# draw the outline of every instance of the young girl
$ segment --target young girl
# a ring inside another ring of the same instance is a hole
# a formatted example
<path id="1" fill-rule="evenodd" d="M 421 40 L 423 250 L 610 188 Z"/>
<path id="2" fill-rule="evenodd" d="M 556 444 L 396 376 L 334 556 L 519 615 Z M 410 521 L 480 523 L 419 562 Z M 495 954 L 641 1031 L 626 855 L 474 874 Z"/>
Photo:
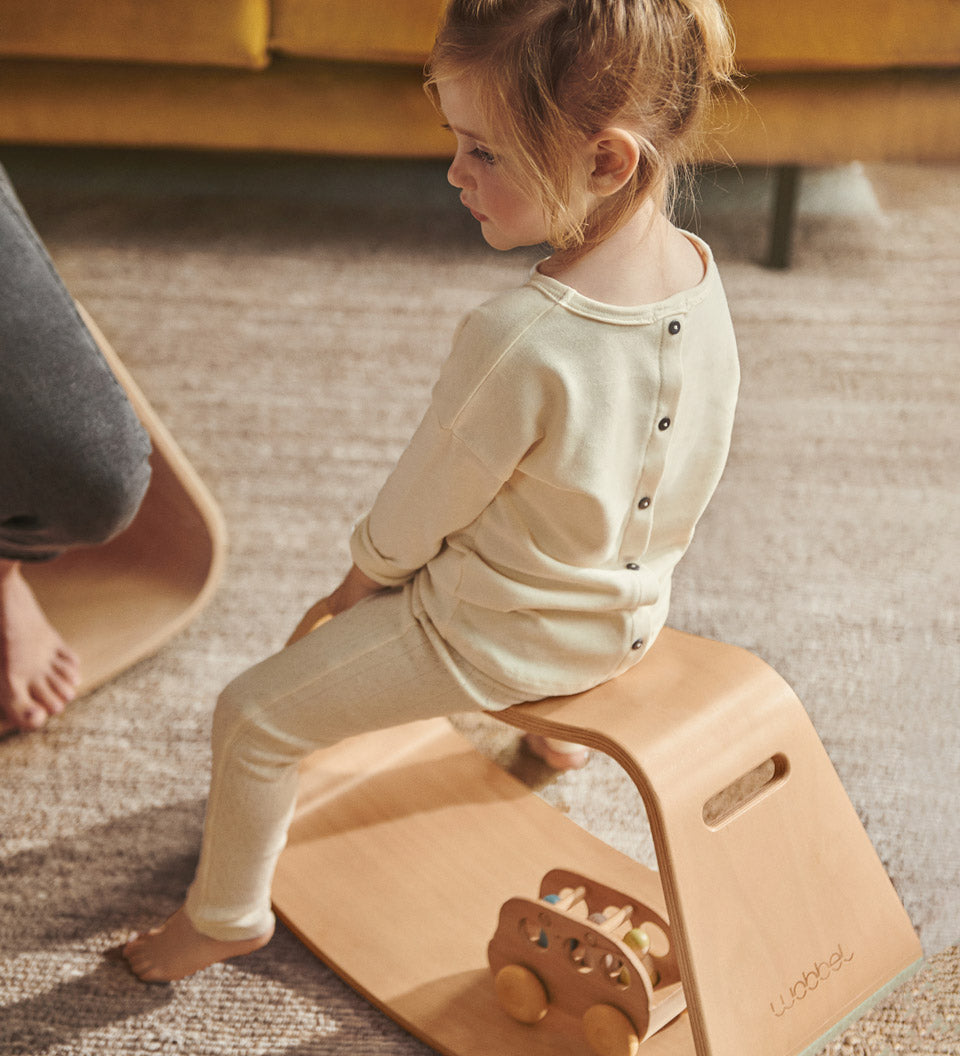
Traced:
<path id="1" fill-rule="evenodd" d="M 351 542 L 354 565 L 338 588 L 310 610 L 285 650 L 241 675 L 223 692 L 214 717 L 212 781 L 200 860 L 184 906 L 161 927 L 130 942 L 124 951 L 134 971 L 146 981 L 170 980 L 265 945 L 273 931 L 269 886 L 295 802 L 298 762 L 306 753 L 366 730 L 469 709 L 491 709 L 593 687 L 640 662 L 666 620 L 672 570 L 688 546 L 726 460 L 739 377 L 734 337 L 721 284 L 707 245 L 672 226 L 665 215 L 674 169 L 686 159 L 711 89 L 732 74 L 731 42 L 717 0 L 452 0 L 430 58 L 428 87 L 458 143 L 448 177 L 490 244 L 498 250 L 549 242 L 553 250 L 520 288 L 491 300 L 463 320 L 425 417 Z M 573 752 L 536 743 L 532 746 L 562 764 Z M 307 633 L 324 613 L 337 618 Z"/>

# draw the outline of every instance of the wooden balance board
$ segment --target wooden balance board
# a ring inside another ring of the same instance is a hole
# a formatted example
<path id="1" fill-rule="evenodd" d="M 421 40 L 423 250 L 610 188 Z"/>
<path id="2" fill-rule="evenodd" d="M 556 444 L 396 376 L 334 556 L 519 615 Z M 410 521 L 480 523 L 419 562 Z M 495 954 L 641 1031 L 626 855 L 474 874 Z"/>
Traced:
<path id="1" fill-rule="evenodd" d="M 445 1056 L 590 1056 L 579 1022 L 558 1003 L 534 1027 L 513 1021 L 498 1005 L 486 954 L 503 904 L 513 897 L 536 898 L 542 876 L 558 866 L 626 892 L 668 919 L 688 1010 L 642 1044 L 645 1056 L 793 1056 L 812 1052 L 920 966 L 921 952 L 915 933 L 800 703 L 780 676 L 745 650 L 666 629 L 643 662 L 626 675 L 588 693 L 509 708 L 497 717 L 524 730 L 581 743 L 611 755 L 628 771 L 643 799 L 657 851 L 659 876 L 593 837 L 481 754 L 443 718 L 362 735 L 310 756 L 302 768 L 299 804 L 272 892 L 278 915 L 313 951 L 375 1005 Z M 622 804 L 628 814 L 639 810 L 640 800 Z"/>
<path id="2" fill-rule="evenodd" d="M 49 620 L 81 657 L 83 695 L 154 652 L 193 619 L 211 596 L 220 577 L 226 548 L 226 534 L 219 508 L 158 416 L 93 321 L 81 308 L 82 316 L 152 439 L 152 479 L 136 518 L 122 534 L 102 546 L 71 551 L 52 562 L 24 567 L 24 573 Z"/>

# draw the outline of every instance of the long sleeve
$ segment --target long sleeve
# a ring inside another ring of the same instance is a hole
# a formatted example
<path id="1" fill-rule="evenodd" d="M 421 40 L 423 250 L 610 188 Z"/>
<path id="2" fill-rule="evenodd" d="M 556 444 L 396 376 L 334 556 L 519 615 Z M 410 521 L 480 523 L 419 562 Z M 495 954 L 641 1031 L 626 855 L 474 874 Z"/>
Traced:
<path id="1" fill-rule="evenodd" d="M 439 553 L 447 537 L 473 522 L 496 495 L 504 481 L 479 460 L 453 430 L 442 426 L 432 403 L 405 452 L 383 486 L 371 511 L 356 527 L 351 542 L 352 559 L 370 577 L 387 586 L 401 585 Z"/>
<path id="2" fill-rule="evenodd" d="M 524 363 L 522 338 L 526 327 L 515 328 L 511 317 L 504 318 L 494 307 L 485 306 L 467 315 L 455 335 L 452 351 L 433 390 L 433 399 L 413 438 L 380 491 L 368 516 L 359 523 L 350 542 L 354 562 L 372 578 L 388 586 L 401 585 L 441 552 L 446 539 L 472 524 L 495 498 L 540 433 L 544 395 L 541 378 Z"/>

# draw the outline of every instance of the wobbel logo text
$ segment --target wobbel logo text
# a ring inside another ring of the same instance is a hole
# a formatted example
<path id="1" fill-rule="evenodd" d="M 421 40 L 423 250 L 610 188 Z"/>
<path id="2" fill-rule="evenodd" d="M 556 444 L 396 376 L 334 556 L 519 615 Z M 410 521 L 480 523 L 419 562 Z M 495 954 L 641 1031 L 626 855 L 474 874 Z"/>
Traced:
<path id="1" fill-rule="evenodd" d="M 854 953 L 845 954 L 840 944 L 825 960 L 816 962 L 786 989 L 786 993 L 779 994 L 777 1000 L 769 1003 L 774 1016 L 781 1017 L 810 994 L 826 983 L 854 958 Z"/>

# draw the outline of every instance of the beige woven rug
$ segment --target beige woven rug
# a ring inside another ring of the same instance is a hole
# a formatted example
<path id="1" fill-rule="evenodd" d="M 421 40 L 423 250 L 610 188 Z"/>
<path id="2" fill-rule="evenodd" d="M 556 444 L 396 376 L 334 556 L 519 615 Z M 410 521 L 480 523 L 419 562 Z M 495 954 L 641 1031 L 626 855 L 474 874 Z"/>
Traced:
<path id="1" fill-rule="evenodd" d="M 216 692 L 231 676 L 279 645 L 304 608 L 333 585 L 345 567 L 348 527 L 371 499 L 420 415 L 458 316 L 482 298 L 522 278 L 532 254 L 498 255 L 484 247 L 435 166 L 0 151 L 72 291 L 92 312 L 223 507 L 231 532 L 231 555 L 221 590 L 199 619 L 163 651 L 74 707 L 42 734 L 0 742 L 0 1055 L 105 1054 L 426 1056 L 427 1050 L 359 998 L 284 932 L 253 957 L 165 988 L 142 985 L 104 952 L 175 908 L 192 874 L 206 789 L 209 721 Z M 960 1053 L 960 737 L 957 556 L 960 519 L 958 393 L 960 170 L 891 166 L 813 174 L 806 185 L 793 270 L 775 274 L 754 263 L 763 250 L 765 180 L 755 172 L 707 181 L 701 227 L 718 255 L 741 342 L 744 382 L 736 438 L 727 474 L 677 579 L 672 624 L 750 647 L 781 672 L 804 702 L 931 956 L 924 971 L 831 1045 L 830 1053 L 865 1056 Z M 596 757 L 584 772 L 549 780 L 518 752 L 512 734 L 491 722 L 463 723 L 485 747 L 595 833 L 646 862 L 653 854 L 634 796 L 613 762 Z"/>

